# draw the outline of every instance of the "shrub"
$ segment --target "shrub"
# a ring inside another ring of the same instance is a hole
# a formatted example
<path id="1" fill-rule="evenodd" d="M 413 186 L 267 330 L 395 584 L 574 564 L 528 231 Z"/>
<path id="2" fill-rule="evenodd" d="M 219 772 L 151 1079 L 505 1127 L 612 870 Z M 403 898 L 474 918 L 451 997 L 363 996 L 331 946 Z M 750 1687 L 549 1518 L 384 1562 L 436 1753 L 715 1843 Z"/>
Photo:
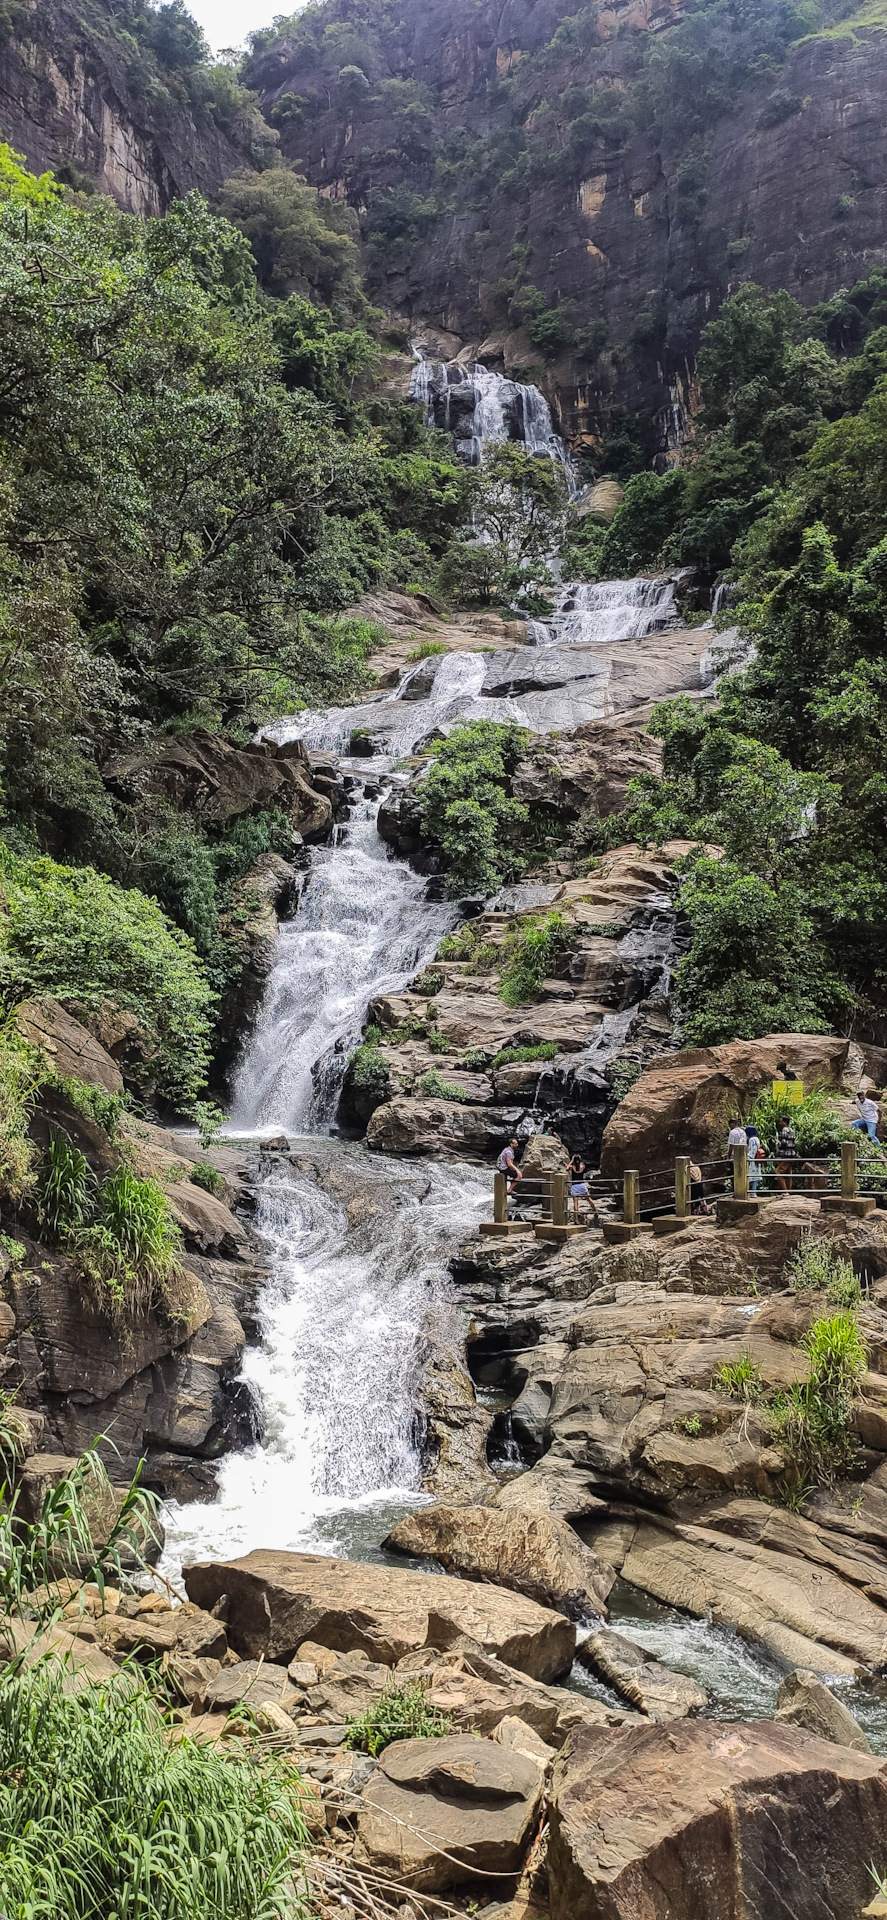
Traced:
<path id="1" fill-rule="evenodd" d="M 425 972 L 411 983 L 410 991 L 425 996 L 431 997 L 438 993 L 445 985 L 445 976 L 441 971 L 430 970 Z"/>
<path id="2" fill-rule="evenodd" d="M 758 1094 L 748 1119 L 755 1124 L 762 1142 L 769 1144 L 775 1143 L 779 1122 L 787 1115 L 795 1133 L 799 1150 L 802 1154 L 823 1155 L 839 1152 L 841 1141 L 853 1136 L 834 1103 L 837 1097 L 824 1088 L 812 1087 L 805 1090 L 802 1102 L 789 1108 L 781 1101 L 774 1098 L 771 1087 Z"/>
<path id="3" fill-rule="evenodd" d="M 492 892 L 516 861 L 506 850 L 506 839 L 527 825 L 527 808 L 510 797 L 509 784 L 527 740 L 527 731 L 515 724 L 480 720 L 456 725 L 448 738 L 434 746 L 432 764 L 420 790 L 422 829 L 441 844 L 448 871 L 448 889 L 453 895 Z"/>
<path id="4" fill-rule="evenodd" d="M 191 1111 L 196 1124 L 199 1145 L 204 1152 L 217 1144 L 226 1118 L 223 1112 L 213 1101 L 195 1101 L 192 1106 Z"/>
<path id="5" fill-rule="evenodd" d="M 605 1076 L 610 1085 L 615 1103 L 619 1104 L 639 1079 L 642 1069 L 639 1061 L 628 1059 L 616 1059 L 605 1071 Z"/>
<path id="6" fill-rule="evenodd" d="M 468 1071 L 485 1071 L 489 1063 L 489 1053 L 484 1048 L 470 1048 L 465 1053 L 463 1063 L 464 1068 Z"/>
<path id="7" fill-rule="evenodd" d="M 0 843 L 0 990 L 10 999 L 45 993 L 65 1004 L 73 1002 L 89 1008 L 110 1000 L 134 1012 L 145 1032 L 151 1057 L 137 1070 L 146 1084 L 153 1083 L 162 1095 L 183 1103 L 193 1102 L 204 1081 L 208 1064 L 210 992 L 191 939 L 171 925 L 155 902 L 136 890 L 125 891 L 91 868 L 68 868 L 46 858 L 21 860 Z"/>
<path id="8" fill-rule="evenodd" d="M 422 660 L 446 653 L 448 649 L 443 643 L 434 641 L 424 641 L 406 656 L 409 662 L 418 662 Z"/>
<path id="9" fill-rule="evenodd" d="M 553 1059 L 560 1050 L 555 1042 L 545 1042 L 530 1045 L 505 1047 L 496 1054 L 492 1063 L 494 1069 L 510 1064 L 536 1060 L 545 1061 Z"/>
<path id="10" fill-rule="evenodd" d="M 51 1239 L 56 1241 L 84 1226 L 91 1215 L 95 1189 L 95 1179 L 82 1152 L 61 1134 L 55 1134 L 50 1140 L 41 1172 L 38 1206 L 38 1215 L 41 1226 Z"/>
<path id="11" fill-rule="evenodd" d="M 389 1084 L 389 1065 L 381 1053 L 378 1040 L 371 1041 L 367 1039 L 352 1051 L 349 1061 L 349 1074 L 355 1087 L 383 1098 L 387 1095 Z"/>
<path id="12" fill-rule="evenodd" d="M 127 1103 L 126 1096 L 110 1092 L 75 1078 L 51 1075 L 49 1083 L 63 1093 L 78 1112 L 95 1121 L 113 1142 L 118 1135 L 121 1118 Z"/>
<path id="13" fill-rule="evenodd" d="M 365 1751 L 375 1757 L 396 1740 L 411 1738 L 431 1738 L 444 1736 L 451 1731 L 452 1717 L 429 1707 L 426 1684 L 419 1680 L 399 1687 L 386 1687 L 378 1701 L 362 1716 L 349 1719 L 345 1746 Z"/>
<path id="14" fill-rule="evenodd" d="M 569 938 L 568 923 L 558 913 L 549 913 L 541 923 L 533 921 L 506 943 L 507 960 L 500 984 L 499 995 L 509 1005 L 521 1005 L 536 999 L 541 984 L 567 946 Z"/>
<path id="15" fill-rule="evenodd" d="M 431 1052 L 437 1055 L 447 1054 L 450 1050 L 450 1042 L 437 1028 L 428 1030 L 428 1045 Z"/>
<path id="16" fill-rule="evenodd" d="M 199 1160 L 193 1164 L 189 1177 L 192 1183 L 215 1196 L 223 1195 L 225 1188 L 225 1182 L 221 1173 L 206 1160 Z"/>
<path id="17" fill-rule="evenodd" d="M 860 1298 L 860 1285 L 850 1262 L 843 1258 L 828 1242 L 815 1240 L 808 1234 L 801 1239 L 784 1268 L 784 1276 L 787 1286 L 793 1291 L 826 1291 L 833 1302 L 844 1307 L 852 1306 Z"/>
<path id="18" fill-rule="evenodd" d="M 494 966 L 498 957 L 498 951 L 495 945 L 484 941 L 481 922 L 469 919 L 452 933 L 445 936 L 439 945 L 437 955 L 439 959 L 464 960 L 474 972 L 487 972 Z"/>
<path id="19" fill-rule="evenodd" d="M 138 1179 L 127 1167 L 121 1167 L 107 1178 L 100 1189 L 94 1222 L 70 1236 L 65 1245 L 93 1301 L 114 1321 L 131 1314 L 159 1309 L 177 1318 L 187 1317 L 187 1282 L 179 1259 L 180 1235 L 164 1191 L 154 1179 Z"/>
<path id="20" fill-rule="evenodd" d="M 39 1088 L 45 1078 L 46 1070 L 40 1054 L 24 1040 L 11 1020 L 7 1019 L 0 1026 L 0 1193 L 14 1203 L 21 1199 L 33 1185 L 36 1149 L 28 1134 L 28 1123 Z"/>
<path id="21" fill-rule="evenodd" d="M 471 1102 L 471 1094 L 454 1083 L 444 1081 L 437 1069 L 430 1069 L 418 1077 L 417 1090 L 424 1096 L 459 1103 Z"/>
<path id="22" fill-rule="evenodd" d="M 809 1376 L 775 1399 L 770 1415 L 771 1434 L 791 1460 L 800 1483 L 828 1484 L 851 1467 L 857 1444 L 851 1430 L 853 1399 L 867 1364 L 866 1348 L 853 1312 L 841 1311 L 813 1323 L 800 1342 L 809 1362 Z"/>
<path id="23" fill-rule="evenodd" d="M 712 1388 L 723 1392 L 749 1405 L 760 1399 L 763 1392 L 762 1372 L 759 1364 L 753 1360 L 750 1354 L 745 1353 L 736 1362 L 719 1364 L 712 1377 Z"/>
<path id="24" fill-rule="evenodd" d="M 149 1689 L 130 1673 L 72 1693 L 60 1664 L 53 1662 L 28 1668 L 0 1683 L 0 1767 L 3 1843 L 0 1859 L 0 1904 L 5 1912 L 40 1920 L 109 1920 L 109 1916 L 138 1915 L 140 1920 L 186 1920 L 210 1912 L 218 1920 L 281 1920 L 302 1910 L 293 1898 L 293 1865 L 308 1840 L 298 1801 L 299 1777 L 277 1756 L 220 1750 L 172 1728 Z"/>

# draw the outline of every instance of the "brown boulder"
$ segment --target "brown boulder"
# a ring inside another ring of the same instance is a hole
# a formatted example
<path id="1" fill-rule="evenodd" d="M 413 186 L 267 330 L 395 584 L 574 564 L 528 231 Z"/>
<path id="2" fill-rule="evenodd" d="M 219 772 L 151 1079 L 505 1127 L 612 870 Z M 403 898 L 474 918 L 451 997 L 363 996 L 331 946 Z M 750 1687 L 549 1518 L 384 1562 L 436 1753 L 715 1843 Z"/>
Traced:
<path id="1" fill-rule="evenodd" d="M 383 1543 L 384 1547 L 416 1557 L 432 1557 L 448 1571 L 526 1594 L 533 1600 L 578 1619 L 603 1612 L 614 1577 L 613 1570 L 602 1566 L 565 1520 L 546 1514 L 492 1507 L 455 1507 L 443 1505 L 419 1509 L 399 1523 Z"/>
<path id="2" fill-rule="evenodd" d="M 313 786 L 313 767 L 301 741 L 288 741 L 283 748 L 264 740 L 241 750 L 219 735 L 198 728 L 190 735 L 166 744 L 155 757 L 135 754 L 118 759 L 105 775 L 110 785 L 129 800 L 147 792 L 165 797 L 179 810 L 191 811 L 219 826 L 255 808 L 281 808 L 305 839 L 318 839 L 328 830 L 333 815 L 330 799 Z"/>
<path id="3" fill-rule="evenodd" d="M 618 1107 L 604 1132 L 601 1155 L 601 1173 L 618 1176 L 628 1167 L 647 1172 L 671 1167 L 676 1155 L 689 1154 L 706 1159 L 723 1156 L 732 1107 L 745 1110 L 764 1087 L 777 1076 L 778 1063 L 784 1060 L 806 1084 L 841 1089 L 848 1072 L 855 1086 L 863 1060 L 851 1042 L 831 1035 L 771 1035 L 755 1041 L 737 1041 L 709 1049 L 689 1049 L 666 1057 L 645 1070 Z"/>
<path id="4" fill-rule="evenodd" d="M 814 1673 L 808 1670 L 795 1669 L 782 1681 L 777 1699 L 776 1720 L 802 1728 L 822 1739 L 864 1753 L 872 1751 L 861 1727 L 846 1707 Z"/>
<path id="5" fill-rule="evenodd" d="M 36 1000 L 25 1001 L 16 1008 L 14 1018 L 22 1036 L 45 1056 L 53 1073 L 64 1079 L 75 1079 L 112 1094 L 123 1092 L 123 1080 L 118 1066 L 98 1040 L 52 998 L 47 996 Z"/>
<path id="6" fill-rule="evenodd" d="M 699 1718 L 651 1728 L 576 1732 L 555 1764 L 550 1803 L 549 1877 L 552 1920 L 732 1920 L 855 1920 L 871 1895 L 870 1861 L 883 1862 L 887 1788 L 883 1761 L 823 1742 L 793 1727 L 765 1722 L 723 1724 Z"/>
<path id="7" fill-rule="evenodd" d="M 190 1598 L 210 1610 L 224 1594 L 229 1596 L 228 1637 L 234 1649 L 247 1656 L 289 1661 L 307 1638 L 339 1650 L 362 1649 L 372 1658 L 391 1665 L 409 1652 L 433 1645 L 444 1650 L 464 1638 L 516 1668 L 548 1682 L 569 1669 L 575 1647 L 575 1627 L 563 1616 L 501 1589 L 440 1576 L 297 1553 L 257 1551 L 235 1561 L 197 1564 L 186 1569 L 185 1584 Z"/>
<path id="8" fill-rule="evenodd" d="M 386 1748 L 365 1790 L 359 1815 L 357 1856 L 406 1886 L 427 1892 L 441 1891 L 488 1874 L 495 1876 L 519 1873 L 542 1795 L 543 1771 L 540 1761 L 499 1743 L 459 1734 L 436 1739 L 399 1741 Z"/>
<path id="9" fill-rule="evenodd" d="M 438 1158 L 475 1160 L 488 1158 L 500 1149 L 511 1128 L 519 1125 L 520 1113 L 506 1109 L 451 1103 L 441 1099 L 398 1097 L 377 1107 L 369 1120 L 366 1136 L 368 1146 L 382 1152 L 399 1155 L 432 1154 Z"/>
<path id="10" fill-rule="evenodd" d="M 242 1661 L 224 1667 L 201 1688 L 194 1700 L 196 1710 L 210 1713 L 229 1712 L 236 1706 L 244 1704 L 253 1711 L 270 1703 L 286 1710 L 300 1698 L 297 1691 L 290 1683 L 286 1667 L 267 1661 Z"/>
<path id="11" fill-rule="evenodd" d="M 548 1686 L 516 1672 L 502 1662 L 471 1651 L 457 1649 L 442 1655 L 430 1649 L 406 1656 L 396 1668 L 397 1685 L 419 1676 L 427 1687 L 428 1706 L 451 1717 L 453 1728 L 493 1736 L 504 1719 L 517 1718 L 550 1747 L 559 1747 L 577 1725 L 615 1725 L 638 1718 L 633 1712 L 614 1707 L 585 1693 L 560 1685 Z"/>
<path id="12" fill-rule="evenodd" d="M 525 804 L 553 809 L 565 825 L 583 815 L 604 819 L 622 809 L 630 779 L 660 772 L 662 752 L 658 742 L 629 725 L 589 722 L 552 741 L 535 739 L 517 766 L 512 783 L 513 796 Z"/>

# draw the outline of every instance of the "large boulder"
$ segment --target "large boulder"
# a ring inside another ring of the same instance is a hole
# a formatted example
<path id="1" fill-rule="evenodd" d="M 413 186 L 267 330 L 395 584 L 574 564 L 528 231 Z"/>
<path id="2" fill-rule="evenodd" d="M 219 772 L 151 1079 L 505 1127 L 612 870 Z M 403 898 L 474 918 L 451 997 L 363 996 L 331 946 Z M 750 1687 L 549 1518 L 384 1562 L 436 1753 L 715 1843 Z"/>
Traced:
<path id="1" fill-rule="evenodd" d="M 281 809 L 305 839 L 318 839 L 326 833 L 333 817 L 330 797 L 314 785 L 315 768 L 300 741 L 290 741 L 281 746 L 265 739 L 240 749 L 220 735 L 196 728 L 190 735 L 166 744 L 153 756 L 138 753 L 120 757 L 105 771 L 106 782 L 123 798 L 132 802 L 146 793 L 163 797 L 178 810 L 192 811 L 218 827 L 254 809 Z"/>
<path id="2" fill-rule="evenodd" d="M 779 1062 L 785 1062 L 807 1084 L 837 1089 L 855 1087 L 863 1070 L 863 1057 L 850 1041 L 829 1035 L 778 1034 L 751 1041 L 737 1040 L 714 1048 L 684 1050 L 649 1065 L 624 1098 L 604 1131 L 601 1156 L 601 1173 L 618 1176 L 628 1167 L 650 1172 L 671 1167 L 676 1155 L 688 1154 L 704 1159 L 723 1156 L 732 1108 L 745 1108 L 778 1074 Z"/>
<path id="3" fill-rule="evenodd" d="M 437 1892 L 486 1875 L 519 1874 L 541 1798 L 544 1774 L 540 1761 L 499 1743 L 460 1733 L 440 1738 L 397 1741 L 385 1750 L 364 1792 L 358 1819 L 357 1857 L 418 1891 Z"/>
<path id="4" fill-rule="evenodd" d="M 564 1616 L 502 1589 L 434 1575 L 297 1553 L 256 1551 L 236 1561 L 200 1563 L 185 1570 L 185 1584 L 190 1598 L 209 1610 L 228 1595 L 228 1638 L 235 1650 L 246 1656 L 289 1661 L 306 1638 L 338 1650 L 363 1649 L 371 1658 L 391 1665 L 408 1653 L 431 1645 L 445 1650 L 463 1639 L 541 1681 L 553 1680 L 569 1669 L 575 1648 L 575 1627 Z"/>
<path id="5" fill-rule="evenodd" d="M 603 1612 L 615 1577 L 612 1569 L 602 1566 L 565 1520 L 546 1514 L 491 1507 L 458 1507 L 442 1505 L 417 1510 L 398 1524 L 384 1542 L 384 1547 L 419 1558 L 431 1557 L 447 1570 L 523 1593 L 542 1604 L 579 1619 Z"/>
<path id="6" fill-rule="evenodd" d="M 777 1699 L 776 1720 L 805 1729 L 822 1739 L 864 1753 L 871 1752 L 870 1744 L 860 1725 L 846 1707 L 814 1672 L 796 1668 L 782 1681 Z"/>
<path id="7" fill-rule="evenodd" d="M 50 996 L 22 1002 L 15 1010 L 16 1025 L 23 1037 L 43 1054 L 52 1072 L 60 1078 L 78 1080 L 110 1094 L 123 1093 L 123 1080 L 118 1066 L 98 1040 Z"/>
<path id="8" fill-rule="evenodd" d="M 468 1650 L 455 1649 L 443 1655 L 430 1649 L 406 1656 L 396 1668 L 396 1685 L 420 1677 L 427 1690 L 428 1705 L 450 1716 L 454 1729 L 493 1735 L 504 1718 L 518 1718 L 549 1746 L 559 1747 L 575 1727 L 580 1724 L 613 1725 L 635 1720 L 637 1715 L 563 1685 L 549 1686 L 516 1672 L 502 1662 Z"/>
<path id="9" fill-rule="evenodd" d="M 550 1803 L 549 1879 L 552 1920 L 730 1920 L 855 1920 L 871 1895 L 870 1862 L 883 1864 L 887 1815 L 887 1783 L 883 1761 L 824 1742 L 793 1727 L 765 1722 L 724 1724 L 702 1718 L 649 1729 L 577 1730 L 555 1763 Z"/>
<path id="10" fill-rule="evenodd" d="M 547 812 L 554 812 L 564 826 L 582 816 L 604 819 L 624 806 L 629 780 L 660 771 L 661 751 L 659 743 L 632 726 L 591 723 L 579 727 L 554 741 L 534 740 L 518 764 L 512 782 L 513 797 L 532 807 L 544 806 Z"/>

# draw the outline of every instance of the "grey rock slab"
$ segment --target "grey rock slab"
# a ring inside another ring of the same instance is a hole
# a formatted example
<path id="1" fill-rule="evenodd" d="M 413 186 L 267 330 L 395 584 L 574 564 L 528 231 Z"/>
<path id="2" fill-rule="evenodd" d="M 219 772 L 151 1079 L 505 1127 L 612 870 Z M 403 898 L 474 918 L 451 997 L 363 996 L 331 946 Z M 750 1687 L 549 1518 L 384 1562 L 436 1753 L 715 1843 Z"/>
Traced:
<path id="1" fill-rule="evenodd" d="M 602 1628 L 577 1648 L 577 1658 L 582 1665 L 602 1678 L 634 1706 L 654 1721 L 675 1721 L 704 1710 L 708 1703 L 708 1697 L 704 1689 L 690 1677 L 673 1671 L 662 1665 L 645 1649 L 626 1637 Z"/>
<path id="2" fill-rule="evenodd" d="M 543 1772 L 535 1759 L 494 1742 L 454 1734 L 438 1739 L 395 1742 L 381 1755 L 375 1773 L 365 1788 L 358 1823 L 358 1858 L 366 1858 L 375 1868 L 392 1873 L 406 1886 L 431 1893 L 477 1880 L 478 1875 L 519 1873 L 531 1837 L 542 1792 Z"/>

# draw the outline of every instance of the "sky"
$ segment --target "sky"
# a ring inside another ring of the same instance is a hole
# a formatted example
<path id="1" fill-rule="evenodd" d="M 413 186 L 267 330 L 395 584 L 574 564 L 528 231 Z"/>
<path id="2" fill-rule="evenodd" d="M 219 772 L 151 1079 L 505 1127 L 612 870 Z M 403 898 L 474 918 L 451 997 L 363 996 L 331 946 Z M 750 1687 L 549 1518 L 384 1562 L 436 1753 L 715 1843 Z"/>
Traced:
<path id="1" fill-rule="evenodd" d="M 292 5 L 289 0 L 186 0 L 188 10 L 200 24 L 213 51 L 244 45 L 247 32 L 269 25 L 275 14 L 298 11 L 297 0 Z"/>

